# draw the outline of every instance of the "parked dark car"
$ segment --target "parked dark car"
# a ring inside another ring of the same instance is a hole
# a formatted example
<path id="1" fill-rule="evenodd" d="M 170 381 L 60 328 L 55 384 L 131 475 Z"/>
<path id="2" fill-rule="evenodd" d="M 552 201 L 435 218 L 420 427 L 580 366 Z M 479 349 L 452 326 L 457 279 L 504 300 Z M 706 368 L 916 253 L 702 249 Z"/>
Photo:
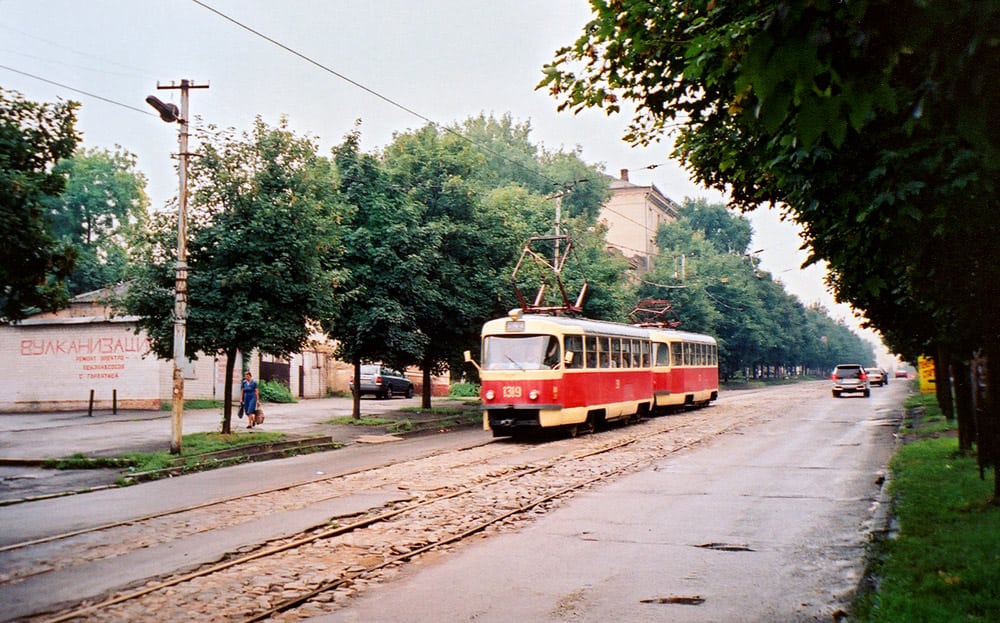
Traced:
<path id="1" fill-rule="evenodd" d="M 379 364 L 363 364 L 360 371 L 359 395 L 371 394 L 379 398 L 386 399 L 390 398 L 394 395 L 402 395 L 408 398 L 412 397 L 414 393 L 413 383 L 407 379 L 403 373 Z M 351 391 L 354 392 L 354 379 L 352 378 L 349 385 Z"/>
<path id="2" fill-rule="evenodd" d="M 832 393 L 833 397 L 839 397 L 845 393 L 861 393 L 866 397 L 870 397 L 870 386 L 868 380 L 868 375 L 864 367 L 859 364 L 841 364 L 836 366 L 831 376 L 833 382 Z"/>

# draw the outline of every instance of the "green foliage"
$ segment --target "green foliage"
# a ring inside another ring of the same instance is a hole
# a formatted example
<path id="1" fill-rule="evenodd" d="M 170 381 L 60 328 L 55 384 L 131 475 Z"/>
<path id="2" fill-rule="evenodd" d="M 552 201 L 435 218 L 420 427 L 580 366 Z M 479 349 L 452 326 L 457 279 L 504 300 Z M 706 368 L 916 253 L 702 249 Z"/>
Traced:
<path id="1" fill-rule="evenodd" d="M 431 126 L 401 134 L 377 157 L 359 152 L 360 135 L 352 132 L 334 152 L 342 201 L 354 208 L 345 241 L 345 263 L 353 269 L 339 290 L 345 302 L 343 313 L 329 331 L 340 342 L 338 356 L 353 362 L 384 361 L 400 369 L 412 364 L 435 374 L 459 364 L 455 354 L 476 347 L 482 322 L 507 312 L 516 302 L 509 280 L 522 246 L 530 237 L 552 233 L 555 203 L 549 196 L 554 189 L 568 189 L 563 199 L 565 224 L 574 230 L 574 240 L 588 251 L 584 269 L 573 276 L 580 284 L 585 274 L 592 284 L 591 309 L 604 316 L 624 316 L 622 277 L 625 261 L 608 259 L 604 251 L 603 234 L 575 234 L 589 230 L 607 192 L 607 180 L 573 153 L 547 153 L 531 144 L 529 124 L 516 124 L 509 118 L 479 117 L 447 130 Z"/>
<path id="2" fill-rule="evenodd" d="M 47 201 L 47 210 L 56 239 L 75 248 L 77 255 L 76 266 L 68 278 L 70 294 L 79 294 L 115 285 L 123 281 L 128 259 L 128 244 L 146 227 L 148 202 L 145 190 L 146 178 L 135 169 L 136 160 L 134 155 L 119 150 L 115 152 L 81 149 L 71 157 L 58 163 L 52 172 L 65 178 L 66 188 L 62 194 Z"/>
<path id="3" fill-rule="evenodd" d="M 743 218 L 730 214 L 722 205 L 710 205 L 703 201 L 686 201 L 681 207 L 679 221 L 660 228 L 657 239 L 661 252 L 639 290 L 640 298 L 669 299 L 682 323 L 681 329 L 708 333 L 718 338 L 720 353 L 720 370 L 725 379 L 770 367 L 824 374 L 838 363 L 855 360 L 869 366 L 875 363 L 874 349 L 844 325 L 834 322 L 823 307 L 806 308 L 767 273 L 756 266 L 754 256 L 746 253 L 751 231 Z"/>
<path id="4" fill-rule="evenodd" d="M 69 296 L 66 281 L 74 266 L 76 253 L 72 246 L 60 242 L 53 236 L 45 213 L 48 202 L 61 193 L 65 186 L 65 178 L 53 168 L 60 160 L 71 156 L 79 139 L 75 126 L 78 103 L 36 103 L 25 99 L 18 93 L 0 88 L 0 320 L 21 320 L 36 309 L 53 310 L 66 305 Z"/>
<path id="5" fill-rule="evenodd" d="M 189 357 L 202 353 L 226 353 L 227 376 L 231 377 L 238 355 L 258 351 L 282 357 L 304 348 L 315 326 L 330 325 L 340 300 L 334 290 L 346 277 L 341 265 L 343 209 L 335 192 L 330 161 L 317 155 L 317 147 L 310 139 L 294 136 L 283 119 L 274 129 L 257 119 L 251 132 L 240 135 L 210 127 L 200 133 L 201 155 L 192 162 L 188 232 L 188 310 L 186 349 Z M 136 244 L 131 285 L 121 304 L 128 313 L 139 316 L 138 326 L 149 335 L 152 349 L 162 359 L 170 356 L 173 349 L 173 297 L 176 232 L 175 216 L 159 214 L 153 218 L 145 238 Z M 223 431 L 228 431 L 231 415 L 231 388 L 227 383 Z"/>
<path id="6" fill-rule="evenodd" d="M 897 350 L 913 357 L 938 340 L 966 353 L 992 340 L 992 319 L 1000 316 L 1000 264 L 994 261 L 1000 222 L 995 218 L 1000 139 L 996 124 L 1000 73 L 1000 7 L 995 3 L 891 1 L 690 3 L 668 7 L 637 0 L 610 3 L 593 0 L 594 18 L 574 45 L 559 49 L 541 84 L 560 100 L 560 108 L 578 111 L 591 106 L 617 113 L 622 98 L 634 104 L 635 112 L 627 138 L 639 144 L 659 139 L 669 128 L 678 127 L 675 154 L 699 181 L 729 193 L 736 208 L 753 209 L 762 203 L 781 204 L 803 227 L 814 258 L 827 261 L 837 297 L 861 309 Z"/>
<path id="7" fill-rule="evenodd" d="M 514 261 L 518 249 L 510 247 L 502 215 L 481 210 L 481 202 L 486 189 L 476 180 L 485 157 L 467 141 L 451 133 L 427 126 L 416 132 L 398 135 L 384 153 L 383 164 L 392 184 L 403 193 L 416 212 L 419 223 L 413 232 L 419 240 L 420 270 L 411 275 L 410 283 L 420 295 L 411 301 L 417 330 L 428 339 L 414 363 L 433 373 L 443 371 L 453 355 L 477 340 L 479 328 L 487 318 L 498 312 L 496 294 L 504 282 L 504 269 Z"/>
<path id="8" fill-rule="evenodd" d="M 337 285 L 335 295 L 341 298 L 343 305 L 336 322 L 325 328 L 338 344 L 337 356 L 358 366 L 361 361 L 383 361 L 399 369 L 418 359 L 427 339 L 416 331 L 415 317 L 410 302 L 433 268 L 420 254 L 421 242 L 415 235 L 419 224 L 416 209 L 391 187 L 387 176 L 377 158 L 360 151 L 360 133 L 352 132 L 333 151 L 339 200 L 346 208 L 343 263 L 351 270 Z"/>
<path id="9" fill-rule="evenodd" d="M 992 361 L 1000 360 L 1000 340 L 995 325 L 1000 313 L 1000 264 L 998 260 L 1000 141 L 1000 3 L 914 0 L 689 2 L 662 4 L 641 0 L 591 1 L 594 17 L 574 44 L 560 49 L 541 82 L 560 102 L 560 109 L 602 108 L 617 113 L 624 98 L 635 111 L 626 139 L 644 144 L 675 131 L 674 154 L 699 182 L 728 194 L 732 206 L 749 211 L 763 204 L 778 205 L 802 227 L 813 261 L 824 260 L 829 268 L 828 282 L 838 299 L 861 311 L 893 350 L 912 360 L 919 354 L 952 353 L 961 362 L 979 351 Z M 983 465 L 1000 466 L 1000 369 L 991 365 L 977 443 Z"/>
<path id="10" fill-rule="evenodd" d="M 480 392 L 480 387 L 478 384 L 470 383 L 453 383 L 449 389 L 449 397 L 478 397 Z"/>
<path id="11" fill-rule="evenodd" d="M 265 380 L 260 382 L 258 387 L 260 398 L 262 402 L 284 403 L 292 403 L 296 402 L 289 388 L 283 383 L 277 380 L 269 381 Z"/>

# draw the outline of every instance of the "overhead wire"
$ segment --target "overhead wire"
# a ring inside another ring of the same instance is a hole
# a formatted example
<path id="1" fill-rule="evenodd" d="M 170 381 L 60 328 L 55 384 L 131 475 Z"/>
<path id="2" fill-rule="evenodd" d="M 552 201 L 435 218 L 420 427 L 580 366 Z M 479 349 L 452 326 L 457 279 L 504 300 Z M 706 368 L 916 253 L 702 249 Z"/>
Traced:
<path id="1" fill-rule="evenodd" d="M 38 36 L 34 34 L 22 31 L 0 23 L 0 29 L 9 31 L 21 36 L 30 38 L 44 43 L 48 49 L 55 48 L 59 48 L 80 56 L 88 57 L 99 61 L 103 64 L 111 64 L 129 70 L 129 75 L 145 75 L 145 71 L 139 68 L 74 48 L 57 41 Z M 48 62 L 58 63 L 61 66 L 66 66 L 65 60 L 38 59 Z M 103 69 L 99 70 L 84 67 L 84 69 L 91 71 L 99 71 L 103 73 L 111 73 Z M 31 58 L 36 58 L 19 51 L 14 51 L 13 53 Z"/>
<path id="2" fill-rule="evenodd" d="M 365 85 L 305 54 L 228 15 L 200 0 L 191 0 L 196 4 L 229 22 L 334 76 L 421 120 L 474 146 L 482 151 L 509 163 L 561 190 L 569 190 L 587 179 L 578 179 L 567 182 L 560 182 L 539 171 L 494 150 L 488 146 L 472 139 L 449 127 L 439 124 L 429 117 Z M 5 65 L 0 65 L 0 69 L 4 69 L 92 98 L 150 116 L 156 116 L 152 112 L 31 73 Z M 646 226 L 631 217 L 616 210 L 605 207 L 612 213 L 641 227 Z M 658 167 L 663 163 L 656 163 L 639 168 L 652 170 Z"/>
<path id="3" fill-rule="evenodd" d="M 141 113 L 145 115 L 156 116 L 154 113 L 99 95 L 86 91 L 58 82 L 27 72 L 5 65 L 0 64 L 0 69 L 4 69 L 19 74 L 77 93 Z"/>
<path id="4" fill-rule="evenodd" d="M 432 119 L 425 115 L 357 81 L 313 58 L 275 39 L 213 7 L 200 0 L 191 0 L 196 4 L 240 28 L 276 46 L 314 66 L 341 79 L 388 104 L 401 110 L 472 145 L 493 156 L 506 161 L 545 181 L 558 188 L 562 188 L 568 184 L 559 182 L 540 172 L 506 156 L 446 126 L 437 123 Z M 573 186 L 579 182 L 572 182 Z"/>

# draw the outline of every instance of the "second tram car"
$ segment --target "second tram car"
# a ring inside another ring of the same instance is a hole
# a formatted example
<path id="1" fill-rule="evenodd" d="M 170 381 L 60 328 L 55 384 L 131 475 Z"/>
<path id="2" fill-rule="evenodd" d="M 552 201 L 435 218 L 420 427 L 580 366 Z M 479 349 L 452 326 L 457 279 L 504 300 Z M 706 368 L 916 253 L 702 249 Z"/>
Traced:
<path id="1" fill-rule="evenodd" d="M 487 322 L 482 329 L 481 396 L 484 412 L 484 427 L 496 436 L 507 436 L 529 431 L 561 427 L 573 432 L 594 429 L 609 421 L 636 419 L 669 408 L 706 405 L 718 397 L 718 362 L 716 341 L 709 336 L 666 329 L 650 328 L 577 318 L 526 314 L 514 309 L 508 317 Z"/>

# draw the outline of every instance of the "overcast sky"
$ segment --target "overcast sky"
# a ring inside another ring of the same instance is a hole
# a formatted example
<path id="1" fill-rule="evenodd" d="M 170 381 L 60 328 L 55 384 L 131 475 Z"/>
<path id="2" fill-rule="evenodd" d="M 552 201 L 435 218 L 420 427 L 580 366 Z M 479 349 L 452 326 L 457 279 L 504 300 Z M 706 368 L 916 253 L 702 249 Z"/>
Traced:
<path id="1" fill-rule="evenodd" d="M 689 196 L 723 202 L 723 195 L 694 185 L 682 169 L 668 160 L 669 144 L 634 149 L 620 139 L 629 119 L 588 110 L 578 115 L 556 112 L 556 101 L 535 87 L 557 48 L 574 42 L 590 15 L 587 0 L 204 0 L 209 8 L 191 0 L 0 0 L 0 85 L 38 102 L 72 98 L 83 103 L 78 115 L 84 146 L 113 149 L 117 144 L 137 155 L 154 207 L 162 206 L 178 189 L 171 155 L 177 152 L 177 125 L 163 123 L 143 101 L 150 93 L 179 105 L 179 91 L 156 89 L 186 79 L 210 88 L 191 91 L 190 112 L 206 123 L 247 131 L 258 114 L 271 126 L 284 114 L 296 132 L 315 136 L 325 154 L 361 121 L 362 147 L 370 151 L 386 146 L 393 134 L 424 126 L 427 118 L 444 126 L 478 114 L 511 115 L 518 122 L 531 122 L 533 140 L 550 150 L 579 147 L 585 162 L 602 165 L 610 175 L 629 168 L 631 182 L 655 185 L 678 202 Z M 823 268 L 799 269 L 805 258 L 795 225 L 780 222 L 778 214 L 762 207 L 750 215 L 763 266 L 806 304 L 821 302 L 835 318 L 856 324 L 848 307 L 835 303 L 823 284 Z M 231 22 L 211 8 L 314 61 L 322 68 Z"/>

